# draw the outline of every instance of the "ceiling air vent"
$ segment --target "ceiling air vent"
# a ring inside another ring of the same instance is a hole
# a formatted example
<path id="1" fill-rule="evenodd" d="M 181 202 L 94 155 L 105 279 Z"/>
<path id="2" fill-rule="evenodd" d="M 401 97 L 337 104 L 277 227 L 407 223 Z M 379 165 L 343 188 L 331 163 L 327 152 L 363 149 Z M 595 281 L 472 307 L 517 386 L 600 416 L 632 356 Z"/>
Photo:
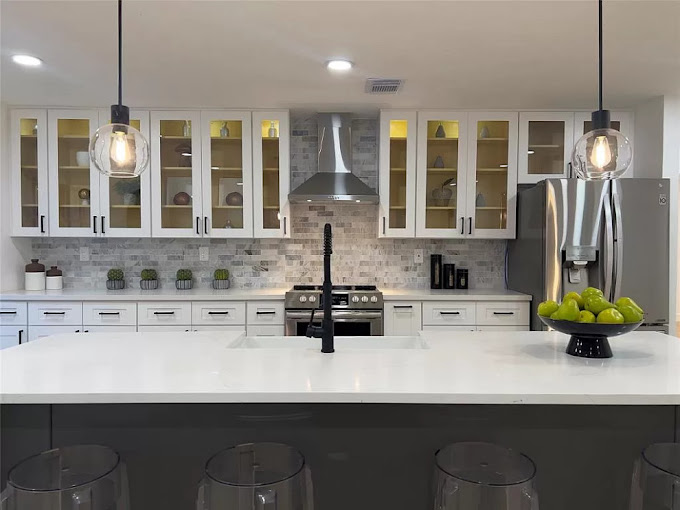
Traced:
<path id="1" fill-rule="evenodd" d="M 365 92 L 371 94 L 395 94 L 400 90 L 404 80 L 396 79 L 367 79 Z"/>

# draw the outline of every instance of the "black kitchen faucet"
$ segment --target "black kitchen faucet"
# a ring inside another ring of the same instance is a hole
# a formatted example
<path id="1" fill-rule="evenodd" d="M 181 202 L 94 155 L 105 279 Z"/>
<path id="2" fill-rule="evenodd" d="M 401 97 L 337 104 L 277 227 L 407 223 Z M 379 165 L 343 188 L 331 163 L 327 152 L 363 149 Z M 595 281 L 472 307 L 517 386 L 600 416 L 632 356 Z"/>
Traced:
<path id="1" fill-rule="evenodd" d="M 323 320 L 321 326 L 314 326 L 313 323 L 315 310 L 313 310 L 306 333 L 307 337 L 322 338 L 322 343 L 321 353 L 334 353 L 334 325 L 332 317 L 332 294 L 331 271 L 332 239 L 332 231 L 330 223 L 326 223 L 324 227 L 324 279 L 322 289 Z"/>

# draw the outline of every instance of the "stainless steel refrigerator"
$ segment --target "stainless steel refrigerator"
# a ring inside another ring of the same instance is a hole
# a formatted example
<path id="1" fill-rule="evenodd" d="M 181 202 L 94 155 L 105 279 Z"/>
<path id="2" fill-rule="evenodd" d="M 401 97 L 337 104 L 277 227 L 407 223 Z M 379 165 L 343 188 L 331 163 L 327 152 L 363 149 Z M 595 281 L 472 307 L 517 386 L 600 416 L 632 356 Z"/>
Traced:
<path id="1" fill-rule="evenodd" d="M 518 194 L 517 238 L 508 244 L 507 275 L 509 288 L 532 295 L 531 329 L 535 330 L 546 329 L 536 315 L 538 303 L 550 299 L 558 301 L 569 291 L 579 292 L 589 286 L 601 288 L 606 298 L 612 301 L 622 296 L 630 296 L 646 311 L 644 329 L 668 332 L 669 318 L 669 235 L 670 181 L 666 179 L 620 179 L 609 181 L 585 181 L 578 179 L 548 179 Z"/>

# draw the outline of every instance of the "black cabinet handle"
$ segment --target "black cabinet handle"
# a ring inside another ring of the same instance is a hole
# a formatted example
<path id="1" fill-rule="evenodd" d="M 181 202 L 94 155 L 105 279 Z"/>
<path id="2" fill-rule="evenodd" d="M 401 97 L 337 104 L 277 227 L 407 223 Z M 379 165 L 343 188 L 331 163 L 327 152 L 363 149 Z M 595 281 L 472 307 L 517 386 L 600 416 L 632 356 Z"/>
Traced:
<path id="1" fill-rule="evenodd" d="M 259 315 L 273 315 L 277 312 L 273 311 L 256 311 L 256 314 Z"/>
<path id="2" fill-rule="evenodd" d="M 101 219 L 101 233 L 104 234 L 105 234 L 105 216 L 102 216 Z"/>
<path id="3" fill-rule="evenodd" d="M 461 217 L 461 235 L 464 235 L 464 228 L 465 218 L 463 217 Z"/>
<path id="4" fill-rule="evenodd" d="M 97 231 L 97 226 L 96 224 L 97 220 L 97 216 L 93 216 L 93 231 L 96 235 Z"/>
<path id="5" fill-rule="evenodd" d="M 460 312 L 456 311 L 452 312 L 442 311 L 438 312 L 442 315 L 460 315 Z"/>
<path id="6" fill-rule="evenodd" d="M 64 311 L 58 312 L 54 312 L 46 311 L 45 310 L 44 315 L 64 315 L 67 313 Z"/>
<path id="7" fill-rule="evenodd" d="M 44 221 L 45 217 L 46 216 L 42 215 L 40 217 L 40 227 L 41 233 L 45 233 L 44 225 Z"/>
<path id="8" fill-rule="evenodd" d="M 158 312 L 154 312 L 154 315 L 174 315 L 175 312 L 173 311 L 168 311 L 162 312 L 156 311 Z"/>
<path id="9" fill-rule="evenodd" d="M 383 228 L 383 235 L 386 235 L 386 217 L 383 216 L 382 220 Z"/>
<path id="10" fill-rule="evenodd" d="M 89 333 L 89 330 L 83 330 L 83 332 L 88 333 Z"/>
<path id="11" fill-rule="evenodd" d="M 284 235 L 287 235 L 287 218 L 288 217 L 284 216 L 283 221 L 283 227 Z"/>
<path id="12" fill-rule="evenodd" d="M 77 333 L 81 332 L 80 331 L 79 329 L 74 331 Z"/>
<path id="13" fill-rule="evenodd" d="M 393 308 L 396 309 L 411 309 L 414 307 L 411 305 L 393 305 Z"/>
<path id="14" fill-rule="evenodd" d="M 493 315 L 514 315 L 514 312 L 493 312 Z"/>
<path id="15" fill-rule="evenodd" d="M 120 315 L 120 312 L 99 312 L 99 315 L 102 316 L 116 315 Z"/>
<path id="16" fill-rule="evenodd" d="M 230 313 L 227 311 L 209 311 L 208 314 L 211 315 L 227 315 Z"/>
<path id="17" fill-rule="evenodd" d="M 472 232 L 472 224 L 473 218 L 471 217 L 469 217 L 469 230 L 468 232 L 471 236 Z"/>
<path id="18" fill-rule="evenodd" d="M 22 334 L 24 330 L 23 329 L 18 331 L 18 340 L 20 346 L 22 343 Z"/>
<path id="19" fill-rule="evenodd" d="M 197 216 L 196 219 L 196 234 L 199 235 L 200 235 L 200 230 L 199 232 L 200 224 L 200 217 Z"/>
<path id="20" fill-rule="evenodd" d="M 204 217 L 204 234 L 208 234 L 208 216 Z"/>
<path id="21" fill-rule="evenodd" d="M 15 315 L 18 313 L 15 311 L 0 311 L 0 314 L 5 315 Z"/>

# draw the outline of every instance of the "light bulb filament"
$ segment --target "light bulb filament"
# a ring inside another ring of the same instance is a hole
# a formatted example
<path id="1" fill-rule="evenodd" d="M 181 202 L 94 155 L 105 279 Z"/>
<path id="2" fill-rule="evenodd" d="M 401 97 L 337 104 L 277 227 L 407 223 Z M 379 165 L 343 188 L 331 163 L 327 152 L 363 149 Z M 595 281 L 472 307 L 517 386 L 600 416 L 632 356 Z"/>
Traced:
<path id="1" fill-rule="evenodd" d="M 597 136 L 593 145 L 591 156 L 591 163 L 596 167 L 601 169 L 604 168 L 610 164 L 612 159 L 612 154 L 609 142 L 606 136 Z"/>
<path id="2" fill-rule="evenodd" d="M 119 131 L 113 133 L 113 139 L 111 142 L 111 148 L 110 155 L 112 160 L 119 165 L 126 165 L 130 163 L 131 157 L 130 149 L 126 135 L 124 132 Z"/>

